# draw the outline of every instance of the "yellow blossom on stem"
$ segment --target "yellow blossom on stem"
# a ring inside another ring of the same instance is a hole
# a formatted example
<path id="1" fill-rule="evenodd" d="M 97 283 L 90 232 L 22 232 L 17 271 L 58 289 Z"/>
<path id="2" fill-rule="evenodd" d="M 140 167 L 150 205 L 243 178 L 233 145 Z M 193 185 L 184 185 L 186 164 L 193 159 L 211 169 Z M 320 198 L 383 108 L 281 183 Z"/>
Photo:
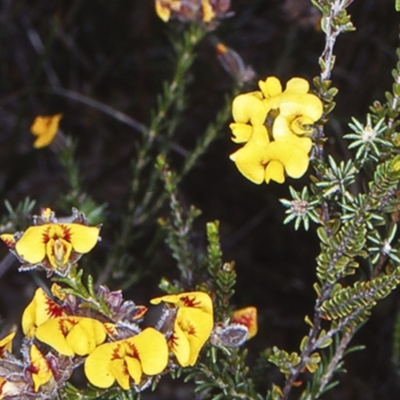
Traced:
<path id="1" fill-rule="evenodd" d="M 208 339 L 211 333 L 213 325 L 213 307 L 211 298 L 208 294 L 201 292 L 188 292 L 183 294 L 162 296 L 151 300 L 151 304 L 158 304 L 163 302 L 178 308 L 176 314 L 173 328 L 168 340 L 169 347 L 176 357 L 179 364 L 184 367 L 188 366 L 192 366 L 196 363 L 200 350 Z"/>
<path id="2" fill-rule="evenodd" d="M 49 363 L 43 355 L 35 345 L 31 345 L 30 352 L 29 351 L 31 364 L 28 368 L 28 370 L 31 374 L 33 382 L 33 388 L 36 393 L 41 386 L 46 384 L 55 378 L 54 377 L 52 371 L 49 365 Z"/>
<path id="3" fill-rule="evenodd" d="M 40 266 L 46 269 L 50 276 L 54 271 L 61 275 L 65 276 L 73 264 L 78 261 L 82 254 L 89 252 L 95 246 L 99 239 L 100 226 L 92 227 L 86 225 L 86 221 L 83 214 L 76 210 L 73 210 L 73 216 L 70 218 L 72 222 L 60 222 L 54 217 L 54 212 L 47 208 L 43 209 L 40 217 L 36 217 L 36 226 L 31 226 L 22 234 L 11 235 L 7 234 L 1 235 L 0 237 L 7 245 L 11 250 L 24 264 L 20 269 L 30 269 Z"/>
<path id="4" fill-rule="evenodd" d="M 246 307 L 238 310 L 235 310 L 232 319 L 231 323 L 236 324 L 240 324 L 246 326 L 248 330 L 248 335 L 247 339 L 254 337 L 257 333 L 258 329 L 257 316 L 257 307 Z"/>
<path id="5" fill-rule="evenodd" d="M 56 272 L 64 273 L 69 264 L 73 252 L 80 254 L 86 253 L 93 249 L 99 238 L 99 227 L 90 227 L 78 224 L 62 223 L 57 224 L 45 224 L 28 228 L 20 239 L 16 243 L 15 248 L 17 255 L 26 262 L 32 264 L 38 264 L 47 259 Z"/>
<path id="6" fill-rule="evenodd" d="M 176 18 L 184 22 L 201 22 L 209 23 L 219 18 L 223 18 L 228 12 L 230 5 L 230 0 L 155 0 L 155 9 L 157 14 L 164 22 L 168 22 L 172 18 Z"/>
<path id="7" fill-rule="evenodd" d="M 89 355 L 85 361 L 84 368 L 85 374 L 90 383 L 95 386 L 101 388 L 107 388 L 113 385 L 115 381 L 125 390 L 129 390 L 132 380 L 135 385 L 139 385 L 143 375 L 152 376 L 159 374 L 166 368 L 168 361 L 168 348 L 167 343 L 163 335 L 153 328 L 146 328 L 142 332 L 135 336 L 126 339 L 100 345 L 92 352 Z"/>
<path id="8" fill-rule="evenodd" d="M 22 321 L 21 323 L 24 334 L 28 337 L 32 337 L 35 335 L 36 329 L 39 326 L 50 319 L 66 315 L 61 306 L 51 299 L 45 292 L 42 288 L 38 288 L 32 300 L 25 309 L 22 316 Z"/>
<path id="9" fill-rule="evenodd" d="M 173 11 L 179 11 L 181 4 L 181 0 L 156 0 L 155 3 L 155 9 L 158 16 L 165 22 L 167 22 L 170 18 L 172 10 Z"/>
<path id="10" fill-rule="evenodd" d="M 31 126 L 31 131 L 33 135 L 37 137 L 33 145 L 36 148 L 40 148 L 48 146 L 54 139 L 58 130 L 60 121 L 62 117 L 62 113 L 49 116 L 37 116 Z"/>
<path id="11" fill-rule="evenodd" d="M 233 135 L 232 140 L 237 143 L 245 143 L 243 147 L 231 154 L 230 158 L 245 177 L 256 184 L 268 183 L 272 180 L 283 184 L 286 175 L 297 179 L 304 175 L 309 165 L 309 155 L 312 145 L 311 138 L 306 135 L 312 135 L 312 125 L 321 118 L 323 111 L 322 103 L 318 97 L 308 92 L 309 86 L 308 82 L 301 78 L 293 78 L 288 81 L 284 92 L 280 81 L 275 76 L 259 82 L 260 91 L 239 95 L 233 100 L 232 112 L 235 122 L 230 125 Z"/>
<path id="12" fill-rule="evenodd" d="M 91 318 L 83 317 L 68 316 L 50 319 L 37 327 L 35 334 L 37 339 L 53 348 L 59 353 L 66 356 L 72 356 L 76 355 L 83 356 L 92 352 L 97 346 L 105 341 L 107 335 L 105 325 L 97 320 Z"/>

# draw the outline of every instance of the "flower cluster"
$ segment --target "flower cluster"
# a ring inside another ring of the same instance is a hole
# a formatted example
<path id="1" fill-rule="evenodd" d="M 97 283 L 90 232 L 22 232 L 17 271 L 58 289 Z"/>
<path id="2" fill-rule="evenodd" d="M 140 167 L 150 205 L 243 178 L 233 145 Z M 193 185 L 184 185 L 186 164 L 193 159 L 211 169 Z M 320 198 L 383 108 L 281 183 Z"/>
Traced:
<path id="1" fill-rule="evenodd" d="M 184 22 L 193 21 L 202 21 L 208 23 L 216 19 L 222 18 L 227 15 L 230 5 L 230 0 L 155 0 L 155 7 L 157 15 L 165 22 L 169 21 L 170 18 L 175 18 Z"/>
<path id="2" fill-rule="evenodd" d="M 285 179 L 285 174 L 293 178 L 300 178 L 306 172 L 309 162 L 309 153 L 312 147 L 313 124 L 321 118 L 323 110 L 322 104 L 318 97 L 310 93 L 308 82 L 300 78 L 293 78 L 287 82 L 286 89 L 282 91 L 281 82 L 275 77 L 269 77 L 264 81 L 259 82 L 260 91 L 253 92 L 239 95 L 234 99 L 232 113 L 235 122 L 230 125 L 233 135 L 232 140 L 236 143 L 244 143 L 243 147 L 229 156 L 235 163 L 240 172 L 248 179 L 257 184 L 264 182 L 268 183 L 272 180 L 282 184 Z"/>
<path id="3" fill-rule="evenodd" d="M 87 226 L 85 216 L 75 209 L 71 218 L 57 219 L 51 209 L 45 208 L 39 216 L 34 217 L 34 225 L 23 232 L 0 236 L 24 265 L 21 269 L 44 268 L 50 276 L 55 272 L 55 280 L 64 284 L 53 283 L 49 291 L 39 287 L 23 313 L 21 324 L 24 336 L 20 359 L 11 353 L 11 344 L 16 332 L 10 333 L 0 340 L 0 399 L 53 399 L 69 379 L 76 368 L 83 363 L 85 376 L 90 384 L 103 390 L 117 383 L 123 390 L 133 389 L 140 391 L 147 387 L 154 378 L 173 369 L 195 365 L 201 350 L 209 338 L 214 334 L 213 303 L 209 294 L 198 291 L 163 296 L 152 299 L 150 303 L 161 309 L 161 315 L 156 323 L 146 322 L 145 327 L 140 327 L 146 316 L 147 307 L 136 305 L 132 300 L 124 300 L 121 291 L 111 291 L 104 285 L 95 290 L 92 285 L 84 288 L 77 270 L 77 260 L 95 246 L 99 237 L 99 227 Z M 242 337 L 247 338 L 249 332 L 254 334 L 254 327 L 240 312 L 233 324 L 240 330 Z"/>

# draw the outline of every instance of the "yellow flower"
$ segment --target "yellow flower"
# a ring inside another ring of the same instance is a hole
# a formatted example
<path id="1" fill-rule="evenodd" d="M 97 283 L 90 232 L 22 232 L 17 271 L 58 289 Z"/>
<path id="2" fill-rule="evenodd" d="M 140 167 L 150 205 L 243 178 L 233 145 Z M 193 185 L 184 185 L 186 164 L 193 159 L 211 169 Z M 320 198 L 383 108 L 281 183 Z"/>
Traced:
<path id="1" fill-rule="evenodd" d="M 13 329 L 10 333 L 0 340 L 0 359 L 5 357 L 4 356 L 6 351 L 10 353 L 11 353 L 12 349 L 12 342 L 14 338 L 16 333 L 16 329 Z"/>
<path id="2" fill-rule="evenodd" d="M 24 311 L 22 317 L 22 329 L 24 333 L 28 337 L 32 337 L 35 335 L 36 329 L 39 326 L 50 319 L 62 316 L 66 316 L 61 306 L 48 297 L 42 288 L 38 288 L 35 293 L 34 297 Z"/>
<path id="3" fill-rule="evenodd" d="M 41 352 L 38 349 L 35 345 L 32 345 L 30 349 L 30 358 L 31 364 L 26 370 L 31 373 L 33 383 L 34 387 L 34 391 L 37 392 L 41 386 L 46 384 L 53 380 L 54 378 L 53 374 L 48 362 Z"/>
<path id="4" fill-rule="evenodd" d="M 179 10 L 181 6 L 181 0 L 156 0 L 155 3 L 155 7 L 157 15 L 165 22 L 168 22 L 171 16 L 171 12 L 174 11 L 179 11 Z"/>
<path id="5" fill-rule="evenodd" d="M 62 355 L 69 356 L 77 355 L 82 356 L 89 354 L 100 344 L 104 342 L 106 338 L 106 327 L 99 321 L 94 319 L 83 317 L 68 316 L 50 319 L 37 327 L 35 334 L 37 339 L 53 348 Z"/>
<path id="6" fill-rule="evenodd" d="M 312 140 L 306 135 L 312 133 L 311 125 L 321 118 L 323 110 L 322 102 L 314 95 L 309 93 L 309 83 L 301 78 L 293 78 L 287 82 L 286 89 L 282 92 L 282 85 L 276 77 L 270 77 L 263 81 L 259 82 L 260 91 L 237 96 L 233 101 L 232 112 L 235 122 L 230 125 L 233 136 L 232 140 L 237 143 L 245 143 L 245 145 L 230 156 L 241 173 L 248 179 L 257 184 L 264 182 L 268 183 L 272 180 L 282 184 L 285 179 L 285 174 L 293 178 L 299 178 L 305 174 L 309 164 L 309 155 L 312 145 Z"/>
<path id="7" fill-rule="evenodd" d="M 129 390 L 131 378 L 136 385 L 140 383 L 143 374 L 150 376 L 156 375 L 160 373 L 166 368 L 168 361 L 168 347 L 164 336 L 159 332 L 153 328 L 146 328 L 142 332 L 135 336 L 126 339 L 100 345 L 92 352 L 89 355 L 85 361 L 84 368 L 85 374 L 90 383 L 95 386 L 101 388 L 107 388 L 114 384 L 115 380 L 125 390 Z"/>
<path id="8" fill-rule="evenodd" d="M 230 6 L 230 0 L 225 0 L 222 2 L 219 0 L 155 0 L 155 9 L 157 14 L 164 22 L 168 22 L 170 18 L 176 18 L 185 22 L 198 22 L 202 21 L 206 23 L 211 22 L 217 18 L 222 18 L 227 14 Z"/>
<path id="9" fill-rule="evenodd" d="M 180 365 L 184 367 L 189 366 L 193 366 L 196 362 L 201 349 L 209 337 L 211 333 L 213 325 L 213 307 L 211 298 L 208 294 L 201 292 L 189 292 L 176 295 L 169 295 L 156 298 L 151 300 L 151 304 L 158 304 L 164 302 L 178 307 L 174 324 L 173 331 L 168 340 L 169 347 L 176 357 Z"/>
<path id="10" fill-rule="evenodd" d="M 60 119 L 62 118 L 62 114 L 55 114 L 57 115 L 45 116 L 37 116 L 31 126 L 31 131 L 33 135 L 37 137 L 33 145 L 36 148 L 40 148 L 48 146 L 54 139 L 58 130 L 59 126 Z"/>
<path id="11" fill-rule="evenodd" d="M 246 326 L 248 330 L 248 334 L 247 339 L 254 337 L 257 333 L 258 329 L 257 318 L 257 307 L 247 307 L 237 310 L 235 310 L 232 319 L 231 323 L 236 324 L 240 324 Z"/>
<path id="12" fill-rule="evenodd" d="M 47 269 L 49 273 L 56 272 L 64 276 L 68 271 L 71 265 L 77 261 L 81 255 L 90 251 L 98 243 L 100 227 L 91 227 L 87 226 L 82 223 L 59 223 L 54 217 L 53 213 L 46 219 L 49 210 L 44 208 L 41 219 L 47 223 L 35 226 L 29 227 L 18 240 L 11 244 L 15 253 L 24 263 L 29 264 L 29 268 L 40 265 Z M 0 237 L 7 242 L 10 237 Z M 54 218 L 51 221 L 50 217 Z"/>

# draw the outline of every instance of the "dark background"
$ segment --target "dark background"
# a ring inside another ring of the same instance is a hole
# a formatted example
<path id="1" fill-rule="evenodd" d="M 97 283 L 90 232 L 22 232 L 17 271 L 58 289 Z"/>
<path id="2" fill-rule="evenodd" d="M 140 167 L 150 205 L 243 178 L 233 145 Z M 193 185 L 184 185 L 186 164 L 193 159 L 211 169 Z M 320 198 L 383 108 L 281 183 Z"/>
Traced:
<path id="1" fill-rule="evenodd" d="M 125 205 L 130 163 L 135 154 L 137 135 L 132 129 L 88 106 L 52 93 L 52 89 L 59 87 L 81 93 L 123 112 L 146 124 L 163 81 L 170 78 L 173 71 L 173 53 L 168 38 L 169 27 L 156 17 L 151 0 L 88 0 L 42 1 L 2 0 L 0 8 L 0 196 L 14 204 L 28 196 L 38 201 L 38 206 L 51 205 L 66 187 L 62 169 L 54 153 L 48 149 L 33 150 L 29 126 L 37 114 L 65 113 L 61 125 L 63 132 L 79 140 L 78 155 L 87 190 L 96 201 L 108 203 L 108 218 L 101 236 L 111 238 L 118 226 L 112 217 Z M 228 156 L 237 147 L 229 140 L 230 134 L 227 126 L 197 166 L 181 183 L 181 199 L 186 206 L 193 204 L 204 212 L 195 224 L 194 245 L 205 249 L 204 223 L 216 219 L 220 220 L 224 259 L 236 261 L 238 280 L 234 302 L 236 307 L 256 305 L 259 313 L 259 334 L 248 343 L 250 350 L 249 363 L 255 365 L 258 352 L 274 345 L 294 352 L 307 330 L 303 320 L 305 314 L 311 314 L 314 300 L 315 262 L 318 246 L 314 229 L 294 231 L 291 225 L 283 226 L 284 210 L 278 198 L 289 198 L 288 183 L 256 186 L 239 174 Z M 348 132 L 347 124 L 353 115 L 363 120 L 374 99 L 384 101 L 384 92 L 390 90 L 398 40 L 399 14 L 395 13 L 393 0 L 358 0 L 348 8 L 357 31 L 340 36 L 335 51 L 337 58 L 332 77 L 334 86 L 338 87 L 337 105 L 326 128 L 329 139 L 325 148 L 338 159 L 346 158 L 341 137 Z M 318 17 L 306 1 L 232 0 L 234 16 L 222 22 L 215 34 L 222 42 L 236 50 L 257 73 L 257 80 L 275 74 L 284 82 L 295 75 L 310 80 L 319 73 L 318 60 L 324 45 L 324 36 L 318 28 Z M 367 345 L 367 349 L 347 356 L 345 366 L 349 373 L 342 375 L 340 388 L 326 395 L 326 399 L 400 399 L 399 379 L 391 360 L 393 327 L 399 303 L 397 291 L 376 308 L 371 319 L 356 336 L 355 343 Z M 190 74 L 189 103 L 176 140 L 184 148 L 191 149 L 223 102 L 223 96 L 232 88 L 232 80 L 218 63 L 212 42 L 205 40 L 197 47 L 198 57 Z M 1 277 L 0 298 L 1 315 L 5 323 L 17 323 L 36 286 L 32 275 L 16 273 L 17 263 Z M 150 294 L 159 294 L 157 283 L 161 276 L 174 277 L 173 261 L 161 244 L 158 265 L 127 292 L 127 297 L 146 304 Z M 170 399 L 189 399 L 194 397 L 182 385 L 165 378 L 156 397 L 150 393 L 147 398 Z M 300 181 L 287 181 L 299 189 L 308 182 L 305 178 Z M 279 379 L 275 369 L 271 367 L 268 379 Z M 181 165 L 180 155 L 171 158 L 172 165 Z M 7 253 L 4 245 L 0 250 L 3 258 Z M 256 90 L 255 83 L 246 90 Z M 56 20 L 58 29 L 52 29 Z"/>

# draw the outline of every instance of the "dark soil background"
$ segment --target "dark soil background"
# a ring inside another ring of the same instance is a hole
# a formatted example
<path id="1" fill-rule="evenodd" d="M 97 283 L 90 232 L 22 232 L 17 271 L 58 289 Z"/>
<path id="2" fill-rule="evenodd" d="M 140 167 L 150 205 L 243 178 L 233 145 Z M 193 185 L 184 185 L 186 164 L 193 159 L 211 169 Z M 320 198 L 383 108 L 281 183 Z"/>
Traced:
<path id="1" fill-rule="evenodd" d="M 7 199 L 14 205 L 27 196 L 38 200 L 38 206 L 51 205 L 65 188 L 63 171 L 54 153 L 47 149 L 34 151 L 29 126 L 36 115 L 63 112 L 61 130 L 79 140 L 78 155 L 88 192 L 100 203 L 107 202 L 110 219 L 105 225 L 101 236 L 112 238 L 118 225 L 113 226 L 113 212 L 125 204 L 129 179 L 129 164 L 135 156 L 136 134 L 132 129 L 86 105 L 55 94 L 57 88 L 70 89 L 119 110 L 146 124 L 163 82 L 173 74 L 172 49 L 168 39 L 168 26 L 155 16 L 153 0 L 2 0 L 0 8 L 0 201 Z M 295 232 L 292 226 L 283 226 L 284 210 L 278 198 L 289 197 L 288 184 L 256 186 L 239 174 L 228 156 L 237 147 L 229 140 L 230 134 L 227 126 L 197 166 L 185 179 L 180 188 L 184 205 L 193 204 L 204 212 L 196 223 L 197 234 L 192 239 L 200 249 L 205 247 L 204 224 L 208 221 L 218 219 L 221 225 L 222 244 L 225 260 L 236 260 L 238 280 L 234 301 L 237 308 L 254 304 L 259 310 L 259 334 L 247 344 L 250 350 L 249 363 L 255 365 L 258 352 L 274 345 L 290 351 L 296 350 L 307 329 L 303 319 L 305 314 L 311 314 L 314 300 L 315 262 L 318 246 L 314 229 Z M 348 8 L 357 31 L 340 36 L 335 51 L 337 57 L 332 79 L 339 91 L 336 107 L 327 126 L 327 150 L 338 159 L 346 158 L 341 137 L 348 131 L 347 124 L 352 116 L 363 119 L 374 99 L 384 101 L 384 92 L 390 90 L 398 40 L 399 14 L 394 11 L 394 0 L 357 0 Z M 231 0 L 234 16 L 222 22 L 215 34 L 225 44 L 235 49 L 256 72 L 259 79 L 275 74 L 284 82 L 295 75 L 310 80 L 319 73 L 318 60 L 324 45 L 324 37 L 317 27 L 318 17 L 305 0 Z M 355 344 L 366 344 L 367 350 L 350 354 L 344 363 L 348 373 L 340 377 L 341 385 L 326 395 L 326 399 L 363 400 L 400 398 L 400 380 L 391 362 L 393 324 L 400 304 L 398 290 L 376 308 L 370 320 L 356 336 Z M 190 150 L 223 102 L 224 95 L 232 86 L 232 80 L 218 63 L 213 43 L 205 39 L 198 47 L 198 57 L 190 76 L 190 100 L 176 143 Z M 16 273 L 16 263 L 0 279 L 0 313 L 5 323 L 17 323 L 36 286 L 35 275 Z M 150 294 L 158 295 L 157 282 L 161 276 L 174 277 L 173 261 L 160 243 L 159 264 L 145 279 L 128 290 L 126 296 L 146 305 Z M 182 384 L 165 378 L 156 394 L 144 395 L 145 399 L 175 400 L 195 398 Z M 279 375 L 272 366 L 269 375 L 261 384 L 268 388 L 270 379 L 280 380 Z M 305 178 L 301 181 L 288 181 L 299 189 L 307 182 Z M 145 251 L 144 246 L 136 249 L 138 260 Z M 5 257 L 8 251 L 2 245 L 0 256 Z M 171 161 L 179 165 L 181 155 Z M 107 251 L 102 242 L 99 253 Z M 255 90 L 256 84 L 247 89 Z"/>

